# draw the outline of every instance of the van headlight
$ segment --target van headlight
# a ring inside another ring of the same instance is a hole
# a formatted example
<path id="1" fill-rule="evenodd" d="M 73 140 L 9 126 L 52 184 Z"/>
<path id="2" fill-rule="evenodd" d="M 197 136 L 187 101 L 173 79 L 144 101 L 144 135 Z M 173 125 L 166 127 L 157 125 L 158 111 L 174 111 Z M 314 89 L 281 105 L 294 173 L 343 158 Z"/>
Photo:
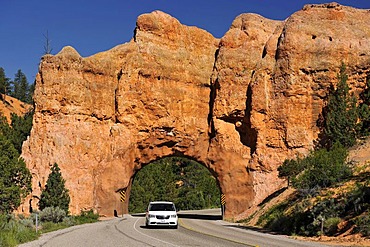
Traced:
<path id="1" fill-rule="evenodd" d="M 175 215 L 171 215 L 171 218 L 176 218 L 177 217 L 176 213 Z"/>
<path id="2" fill-rule="evenodd" d="M 148 217 L 151 218 L 155 218 L 156 216 L 152 214 L 149 214 Z"/>

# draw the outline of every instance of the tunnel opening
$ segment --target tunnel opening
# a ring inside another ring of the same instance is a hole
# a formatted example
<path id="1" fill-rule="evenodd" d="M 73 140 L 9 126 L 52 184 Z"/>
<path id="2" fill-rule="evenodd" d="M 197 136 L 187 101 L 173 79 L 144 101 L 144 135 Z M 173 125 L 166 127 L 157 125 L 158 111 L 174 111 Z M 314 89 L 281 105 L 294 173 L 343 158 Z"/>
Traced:
<path id="1" fill-rule="evenodd" d="M 160 159 L 145 165 L 139 170 L 135 174 L 132 180 L 129 199 L 128 210 L 129 214 L 144 213 L 150 201 L 171 201 L 175 203 L 177 210 L 182 211 L 186 210 L 215 209 L 221 207 L 220 197 L 221 193 L 219 183 L 216 177 L 206 166 L 188 158 L 175 156 L 171 156 Z"/>

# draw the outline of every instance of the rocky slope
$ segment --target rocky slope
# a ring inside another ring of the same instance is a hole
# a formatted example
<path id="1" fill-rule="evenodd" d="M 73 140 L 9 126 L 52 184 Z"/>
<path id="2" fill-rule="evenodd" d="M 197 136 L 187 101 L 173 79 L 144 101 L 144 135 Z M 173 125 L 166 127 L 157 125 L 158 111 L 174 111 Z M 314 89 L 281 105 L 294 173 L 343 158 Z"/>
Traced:
<path id="1" fill-rule="evenodd" d="M 23 156 L 33 175 L 33 196 L 29 197 L 20 210 L 28 211 L 30 205 L 35 208 L 41 191 L 46 182 L 50 167 L 55 161 L 59 164 L 71 196 L 70 210 L 73 214 L 91 208 L 103 215 L 113 215 L 114 210 L 121 211 L 118 191 L 125 189 L 128 195 L 134 174 L 143 166 L 160 158 L 173 155 L 185 156 L 195 160 L 206 166 L 218 181 L 222 193 L 226 195 L 226 217 L 236 219 L 246 217 L 266 197 L 284 186 L 284 182 L 277 177 L 277 168 L 284 159 L 307 153 L 313 146 L 319 134 L 318 122 L 330 86 L 337 83 L 336 77 L 342 62 L 347 65 L 348 81 L 354 93 L 358 94 L 365 88 L 365 78 L 370 72 L 370 11 L 332 4 L 308 5 L 284 21 L 274 21 L 255 14 L 242 14 L 235 19 L 227 33 L 219 40 L 200 28 L 185 26 L 169 15 L 159 11 L 139 16 L 133 38 L 130 42 L 84 59 L 71 47 L 66 47 L 55 56 L 48 55 L 43 57 L 36 80 L 34 125 L 29 139 L 23 146 Z M 127 199 L 123 210 L 127 209 Z"/>
<path id="2" fill-rule="evenodd" d="M 354 176 L 350 179 L 335 186 L 337 187 L 324 189 L 310 199 L 313 201 L 322 201 L 328 199 L 335 198 L 348 197 L 348 193 L 354 189 L 357 184 L 364 184 L 364 178 L 369 177 L 370 167 L 370 136 L 363 140 L 358 140 L 357 144 L 349 150 L 348 161 L 353 165 Z M 370 246 L 370 239 L 362 236 L 361 234 L 355 231 L 355 225 L 348 222 L 356 222 L 356 218 L 358 215 L 348 212 L 344 220 L 339 223 L 337 233 L 332 236 L 306 237 L 302 237 L 294 236 L 296 238 L 313 241 L 318 241 L 327 244 L 331 244 L 337 246 Z M 248 218 L 248 222 L 242 224 L 243 226 L 250 227 L 262 227 L 258 223 L 261 217 L 274 207 L 284 202 L 291 201 L 290 206 L 284 210 L 284 214 L 288 215 L 292 212 L 295 212 L 293 208 L 297 206 L 297 199 L 293 204 L 292 200 L 297 192 L 294 188 L 289 187 L 283 189 L 260 204 L 252 216 Z M 299 205 L 303 205 L 301 201 Z"/>
<path id="3" fill-rule="evenodd" d="M 17 99 L 7 95 L 1 94 L 0 107 L 0 115 L 5 116 L 9 124 L 11 121 L 11 114 L 13 113 L 19 116 L 23 115 L 30 110 L 31 106 L 30 105 L 20 101 Z"/>

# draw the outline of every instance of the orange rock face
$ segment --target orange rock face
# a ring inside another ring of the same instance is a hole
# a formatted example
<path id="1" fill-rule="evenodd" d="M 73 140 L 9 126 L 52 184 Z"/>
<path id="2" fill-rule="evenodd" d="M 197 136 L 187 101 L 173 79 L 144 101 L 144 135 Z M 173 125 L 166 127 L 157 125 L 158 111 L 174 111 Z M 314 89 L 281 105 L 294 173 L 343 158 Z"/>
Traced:
<path id="1" fill-rule="evenodd" d="M 71 195 L 70 211 L 75 215 L 82 210 L 93 209 L 101 215 L 113 215 L 114 211 L 122 212 L 119 191 L 126 188 L 128 197 L 134 174 L 148 163 L 167 156 L 184 156 L 195 160 L 207 167 L 217 180 L 221 190 L 226 196 L 226 217 L 236 219 L 244 218 L 265 198 L 284 186 L 285 182 L 277 177 L 277 167 L 287 158 L 292 158 L 298 154 L 306 154 L 313 146 L 319 132 L 317 122 L 326 99 L 329 86 L 336 83 L 336 76 L 343 61 L 346 65 L 352 89 L 356 94 L 364 89 L 366 75 L 370 73 L 370 12 L 333 4 L 306 6 L 285 21 L 273 21 L 254 14 L 243 14 L 237 17 L 228 32 L 219 40 L 204 30 L 183 25 L 173 17 L 158 11 L 138 17 L 134 38 L 130 42 L 84 59 L 72 47 L 66 47 L 57 55 L 43 57 L 36 80 L 35 102 L 37 106 L 30 138 L 24 143 L 22 155 L 33 175 L 33 191 L 20 210 L 28 211 L 29 207 L 37 208 L 38 199 L 45 184 L 52 164 L 58 163 Z M 122 210 L 127 211 L 128 198 Z"/>

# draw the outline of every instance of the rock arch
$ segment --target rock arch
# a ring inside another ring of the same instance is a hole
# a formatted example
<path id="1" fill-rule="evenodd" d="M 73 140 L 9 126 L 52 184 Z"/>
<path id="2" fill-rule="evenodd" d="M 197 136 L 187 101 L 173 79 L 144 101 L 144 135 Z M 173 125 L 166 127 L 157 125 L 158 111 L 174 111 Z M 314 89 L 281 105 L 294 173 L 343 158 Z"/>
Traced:
<path id="1" fill-rule="evenodd" d="M 128 155 L 124 155 L 115 161 L 117 164 L 112 167 L 103 169 L 100 173 L 99 178 L 99 189 L 96 193 L 96 200 L 97 205 L 103 205 L 95 207 L 101 215 L 110 215 L 116 209 L 120 215 L 122 208 L 116 206 L 120 199 L 119 190 L 125 190 L 128 197 L 124 204 L 123 211 L 127 213 L 132 180 L 135 174 L 145 165 L 162 158 L 170 156 L 184 156 L 199 163 L 208 168 L 217 180 L 221 191 L 226 195 L 227 201 L 225 217 L 231 218 L 236 216 L 235 213 L 239 214 L 252 205 L 254 197 L 254 190 L 252 180 L 245 167 L 243 160 L 233 158 L 233 153 L 222 152 L 217 151 L 217 155 L 208 152 L 208 139 L 195 141 L 184 137 L 185 136 L 174 129 L 168 132 L 169 129 L 164 130 L 161 128 L 152 131 L 148 133 L 148 137 L 134 146 L 133 150 L 126 151 Z M 217 160 L 210 156 L 217 157 Z M 240 166 L 235 165 L 239 162 Z"/>
<path id="2" fill-rule="evenodd" d="M 195 162 L 196 166 L 201 166 L 206 169 L 208 175 L 213 177 L 215 180 L 217 189 L 220 194 L 222 193 L 222 188 L 218 179 L 217 175 L 214 170 L 213 170 L 205 164 L 194 159 L 193 157 L 185 156 L 178 152 L 175 152 L 175 154 L 159 158 L 155 160 L 141 166 L 140 169 L 136 170 L 130 179 L 129 186 L 122 189 L 118 191 L 118 195 L 121 191 L 125 191 L 126 199 L 124 202 L 124 213 L 128 213 L 129 211 L 131 200 L 131 194 L 132 190 L 135 185 L 135 180 L 137 175 L 144 169 L 149 165 L 157 166 L 156 169 L 161 168 L 165 163 L 169 163 L 173 165 L 179 162 L 181 163 L 186 162 L 189 166 L 189 162 Z M 185 185 L 186 180 L 182 180 L 184 176 L 181 176 L 182 183 L 176 184 L 180 187 Z M 194 173 L 195 176 L 199 176 L 199 174 Z M 179 210 L 179 205 L 176 203 L 176 205 Z M 189 172 L 189 168 L 187 166 L 187 172 Z M 163 159 L 166 161 L 162 164 Z M 176 158 L 174 159 L 166 159 L 168 158 Z M 142 186 L 146 184 L 140 184 Z M 136 181 L 136 186 L 138 183 Z M 185 200 L 187 198 L 182 198 Z M 160 161 L 160 163 L 156 163 Z M 220 200 L 220 198 L 217 199 Z"/>

